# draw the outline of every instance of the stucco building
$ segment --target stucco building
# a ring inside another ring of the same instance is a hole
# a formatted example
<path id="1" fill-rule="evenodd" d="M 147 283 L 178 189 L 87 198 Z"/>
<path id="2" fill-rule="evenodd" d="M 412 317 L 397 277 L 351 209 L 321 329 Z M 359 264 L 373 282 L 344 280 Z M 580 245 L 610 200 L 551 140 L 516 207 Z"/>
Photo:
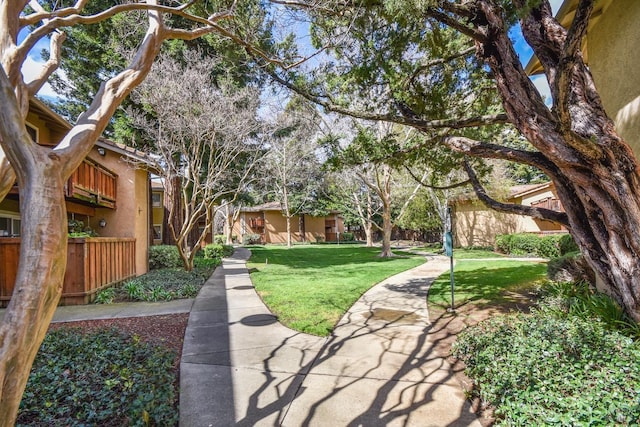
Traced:
<path id="1" fill-rule="evenodd" d="M 474 196 L 465 196 L 451 202 L 453 222 L 454 242 L 455 247 L 488 246 L 494 246 L 496 235 L 519 233 L 534 233 L 541 234 L 566 232 L 565 228 L 553 222 L 533 218 L 528 216 L 503 213 L 488 208 Z M 550 182 L 540 184 L 512 186 L 504 202 L 553 210 L 563 211 L 562 205 L 557 196 L 555 186 Z"/>
<path id="2" fill-rule="evenodd" d="M 69 224 L 82 224 L 82 228 L 94 230 L 99 238 L 69 238 L 68 261 L 62 303 L 81 303 L 90 301 L 99 289 L 129 277 L 143 274 L 148 271 L 148 249 L 153 240 L 152 232 L 150 170 L 140 166 L 145 163 L 145 154 L 134 149 L 101 138 L 67 182 L 65 188 L 65 201 Z M 19 205 L 20 189 L 16 185 L 0 203 L 0 300 L 3 304 L 9 299 L 13 288 L 20 238 L 20 214 Z M 41 102 L 33 98 L 25 125 L 33 140 L 44 146 L 56 146 L 72 126 Z"/>
<path id="3" fill-rule="evenodd" d="M 271 202 L 258 206 L 242 208 L 238 217 L 234 224 L 232 234 L 242 240 L 246 234 L 257 234 L 261 236 L 262 243 L 287 243 L 287 231 L 286 218 L 282 213 L 280 202 Z M 338 240 L 338 233 L 344 233 L 344 225 L 343 218 L 335 212 L 325 216 L 295 215 L 291 220 L 292 241 L 297 242 L 315 242 L 334 241 Z"/>

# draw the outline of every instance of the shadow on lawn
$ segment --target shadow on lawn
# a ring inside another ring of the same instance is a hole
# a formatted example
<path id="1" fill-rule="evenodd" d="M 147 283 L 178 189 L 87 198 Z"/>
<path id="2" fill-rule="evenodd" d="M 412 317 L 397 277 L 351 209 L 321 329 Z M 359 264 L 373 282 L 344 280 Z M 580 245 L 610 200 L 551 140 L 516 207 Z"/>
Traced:
<path id="1" fill-rule="evenodd" d="M 460 303 L 481 301 L 516 302 L 511 291 L 520 291 L 523 287 L 528 288 L 536 281 L 545 277 L 546 269 L 546 263 L 532 263 L 525 265 L 518 265 L 503 267 L 484 267 L 471 270 L 456 271 L 454 280 L 456 294 L 460 296 Z M 430 291 L 430 301 L 438 305 L 450 302 L 450 284 L 448 276 L 436 280 Z"/>

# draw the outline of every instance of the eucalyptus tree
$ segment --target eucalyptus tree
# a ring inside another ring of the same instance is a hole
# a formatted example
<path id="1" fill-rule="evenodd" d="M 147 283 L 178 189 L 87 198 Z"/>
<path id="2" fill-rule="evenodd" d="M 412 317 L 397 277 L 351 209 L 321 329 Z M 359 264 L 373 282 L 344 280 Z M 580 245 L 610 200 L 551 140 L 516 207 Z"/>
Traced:
<path id="1" fill-rule="evenodd" d="M 581 49 L 594 7 L 595 0 L 578 0 L 573 21 L 565 28 L 555 19 L 548 0 L 383 0 L 365 3 L 339 0 L 324 2 L 283 1 L 311 11 L 313 37 L 319 44 L 331 40 L 334 63 L 320 70 L 326 78 L 303 84 L 292 73 L 272 72 L 278 81 L 303 93 L 329 110 L 372 120 L 387 120 L 415 127 L 429 136 L 426 146 L 441 144 L 464 155 L 462 165 L 472 181 L 477 195 L 490 207 L 507 212 L 528 215 L 562 224 L 570 231 L 588 263 L 599 276 L 602 287 L 617 299 L 631 316 L 640 321 L 640 169 L 632 150 L 616 131 L 612 120 L 607 116 Z M 470 157 L 497 158 L 537 167 L 553 181 L 566 212 L 561 212 L 501 203 L 490 197 L 477 180 L 475 171 L 468 161 Z M 525 39 L 540 62 L 551 89 L 550 109 L 525 72 L 511 36 L 514 23 L 519 23 Z M 508 122 L 531 143 L 533 149 L 517 149 L 501 144 L 499 139 L 470 134 L 468 130 L 497 126 Z M 363 89 L 377 91 L 376 102 L 364 106 L 349 104 L 349 93 Z"/>

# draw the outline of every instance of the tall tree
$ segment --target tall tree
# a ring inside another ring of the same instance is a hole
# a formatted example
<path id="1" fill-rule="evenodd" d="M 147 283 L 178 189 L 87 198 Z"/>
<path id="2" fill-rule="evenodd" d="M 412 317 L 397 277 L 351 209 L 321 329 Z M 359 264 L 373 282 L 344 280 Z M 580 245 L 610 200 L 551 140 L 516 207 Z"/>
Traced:
<path id="1" fill-rule="evenodd" d="M 581 48 L 593 9 L 594 0 L 579 0 L 572 23 L 565 29 L 554 17 L 548 0 L 529 1 L 473 0 L 459 1 L 437 0 L 385 0 L 364 5 L 339 1 L 313 10 L 313 35 L 319 41 L 332 39 L 339 64 L 322 70 L 327 77 L 322 84 L 300 86 L 291 74 L 275 73 L 279 82 L 298 89 L 327 109 L 368 119 L 387 120 L 410 125 L 428 134 L 431 144 L 443 144 L 467 156 L 504 159 L 537 167 L 553 181 L 566 213 L 496 202 L 480 185 L 473 169 L 464 159 L 463 164 L 481 200 L 494 209 L 550 220 L 566 226 L 580 247 L 588 263 L 599 276 L 605 290 L 615 297 L 632 317 L 640 321 L 640 169 L 629 145 L 619 136 L 604 109 L 590 72 L 583 59 Z M 510 38 L 511 26 L 518 21 L 526 40 L 540 61 L 550 86 L 552 105 L 549 109 L 526 73 Z M 501 144 L 499 139 L 471 135 L 465 130 L 509 122 L 534 146 L 533 150 L 515 149 Z M 377 87 L 379 95 L 374 106 L 349 105 L 345 89 Z M 481 101 L 498 95 L 502 109 L 482 108 L 492 105 Z M 430 106 L 447 106 L 439 101 L 449 99 L 451 105 L 440 112 Z M 302 1 L 295 4 L 309 6 Z"/>
<path id="2" fill-rule="evenodd" d="M 395 223 L 402 216 L 420 188 L 420 184 L 413 184 L 413 189 L 399 205 L 394 206 L 394 193 L 398 191 L 397 173 L 396 169 L 397 165 L 393 159 L 384 154 L 393 152 L 410 143 L 416 133 L 412 128 L 396 126 L 389 123 L 379 122 L 374 126 L 358 125 L 358 133 L 350 144 L 344 148 L 340 147 L 339 140 L 326 140 L 333 146 L 328 150 L 332 153 L 327 163 L 338 169 L 351 166 L 360 166 L 353 169 L 361 182 L 381 201 L 382 226 L 367 220 L 363 223 L 367 226 L 374 226 L 382 232 L 382 246 L 380 257 L 392 257 L 391 242 L 392 231 Z"/>
<path id="3" fill-rule="evenodd" d="M 13 425 L 34 357 L 43 339 L 60 297 L 66 264 L 67 243 L 64 183 L 85 157 L 108 124 L 117 108 L 134 88 L 140 84 L 149 73 L 153 62 L 165 40 L 174 39 L 191 40 L 207 34 L 217 33 L 255 53 L 259 51 L 259 44 L 251 45 L 257 38 L 248 31 L 238 33 L 234 17 L 236 2 L 181 2 L 171 6 L 160 5 L 154 0 L 113 4 L 95 13 L 87 10 L 88 2 L 84 0 L 59 2 L 17 1 L 0 0 L 0 118 L 0 195 L 4 196 L 17 179 L 20 190 L 21 232 L 20 258 L 13 295 L 0 328 L 0 425 Z M 74 125 L 55 147 L 39 146 L 32 141 L 24 126 L 30 97 L 34 96 L 60 64 L 61 50 L 65 37 L 64 30 L 73 26 L 96 24 L 121 14 L 143 11 L 145 19 L 138 25 L 146 29 L 136 43 L 138 49 L 122 69 L 102 77 L 102 82 L 83 113 L 79 115 Z M 38 76 L 31 82 L 24 82 L 21 67 L 38 42 L 50 39 L 50 57 Z M 175 15 L 178 26 L 168 25 L 166 18 Z"/>
<path id="4" fill-rule="evenodd" d="M 286 218 L 287 238 L 287 246 L 292 247 L 292 219 L 299 215 L 301 219 L 299 226 L 301 240 L 305 241 L 303 215 L 310 212 L 313 203 L 317 196 L 320 182 L 320 164 L 317 153 L 316 134 L 318 127 L 318 115 L 314 108 L 303 100 L 294 98 L 275 122 L 275 130 L 267 142 L 267 149 L 262 168 L 264 187 L 270 199 L 280 202 L 282 214 Z"/>
<path id="5" fill-rule="evenodd" d="M 200 51 L 192 50 L 184 55 L 184 64 L 164 55 L 154 66 L 153 72 L 132 94 L 132 98 L 147 110 L 145 114 L 131 113 L 133 124 L 154 140 L 158 157 L 157 169 L 161 171 L 166 193 L 172 194 L 179 191 L 177 201 L 168 211 L 167 224 L 186 270 L 192 270 L 195 255 L 211 228 L 216 205 L 233 203 L 250 178 L 262 147 L 257 138 L 259 134 L 259 123 L 256 118 L 260 95 L 256 89 L 235 87 L 228 79 L 214 79 L 212 71 L 220 59 L 213 57 L 203 57 Z"/>

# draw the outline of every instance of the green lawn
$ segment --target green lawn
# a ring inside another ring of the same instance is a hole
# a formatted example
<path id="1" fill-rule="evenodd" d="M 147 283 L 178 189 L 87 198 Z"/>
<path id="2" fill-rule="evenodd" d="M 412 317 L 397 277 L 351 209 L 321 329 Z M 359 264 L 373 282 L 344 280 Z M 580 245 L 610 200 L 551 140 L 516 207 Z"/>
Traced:
<path id="1" fill-rule="evenodd" d="M 455 259 L 474 259 L 497 258 L 506 258 L 506 255 L 495 252 L 490 250 L 482 249 L 455 248 L 454 248 L 453 254 Z"/>
<path id="2" fill-rule="evenodd" d="M 341 317 L 365 291 L 386 278 L 424 263 L 424 257 L 404 254 L 391 259 L 382 259 L 378 257 L 380 249 L 351 245 L 305 245 L 288 248 L 281 246 L 260 246 L 250 247 L 252 255 L 248 263 L 252 280 L 259 294 L 272 312 L 278 316 L 280 322 L 293 329 L 321 336 L 327 336 Z"/>
<path id="3" fill-rule="evenodd" d="M 504 292 L 508 290 L 522 289 L 533 285 L 546 277 L 546 262 L 534 262 L 496 259 L 489 261 L 479 261 L 465 260 L 457 261 L 454 271 L 455 295 L 455 302 L 456 306 L 463 304 L 470 301 L 477 302 L 505 302 Z M 449 307 L 451 302 L 450 285 L 450 273 L 446 272 L 435 281 L 429 291 L 429 305 L 444 308 Z"/>

